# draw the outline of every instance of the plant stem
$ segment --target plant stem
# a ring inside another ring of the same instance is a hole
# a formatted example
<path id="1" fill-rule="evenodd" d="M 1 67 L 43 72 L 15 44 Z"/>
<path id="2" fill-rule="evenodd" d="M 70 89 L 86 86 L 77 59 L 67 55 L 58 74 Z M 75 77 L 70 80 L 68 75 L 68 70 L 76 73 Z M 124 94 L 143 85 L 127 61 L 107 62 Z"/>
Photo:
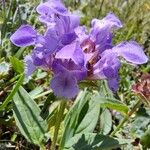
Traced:
<path id="1" fill-rule="evenodd" d="M 5 85 L 5 87 L 8 86 L 9 86 L 18 79 L 21 75 L 20 74 L 16 76 L 11 79 L 10 80 L 5 82 L 1 84 L 0 90 L 3 90 Z"/>
<path id="2" fill-rule="evenodd" d="M 104 0 L 102 0 L 102 1 L 99 8 L 97 18 L 99 18 L 101 13 L 103 4 L 104 4 Z"/>
<path id="3" fill-rule="evenodd" d="M 142 102 L 143 101 L 139 100 L 137 102 L 128 114 L 120 123 L 116 128 L 111 134 L 111 136 L 114 136 L 123 126 L 128 120 L 133 113 L 137 110 L 137 107 L 138 109 L 141 104 Z"/>
<path id="4" fill-rule="evenodd" d="M 59 131 L 60 126 L 63 116 L 64 111 L 66 106 L 66 101 L 64 100 L 62 100 L 60 104 L 59 109 L 57 114 L 57 118 L 55 126 L 54 135 L 52 142 L 51 149 L 49 150 L 55 150 L 56 149 L 56 145 Z"/>
<path id="5" fill-rule="evenodd" d="M 21 74 L 21 75 L 18 81 L 15 85 L 11 92 L 7 97 L 4 102 L 0 105 L 0 111 L 4 109 L 5 109 L 5 108 L 9 102 L 13 97 L 19 88 L 22 84 L 24 80 L 24 74 Z"/>

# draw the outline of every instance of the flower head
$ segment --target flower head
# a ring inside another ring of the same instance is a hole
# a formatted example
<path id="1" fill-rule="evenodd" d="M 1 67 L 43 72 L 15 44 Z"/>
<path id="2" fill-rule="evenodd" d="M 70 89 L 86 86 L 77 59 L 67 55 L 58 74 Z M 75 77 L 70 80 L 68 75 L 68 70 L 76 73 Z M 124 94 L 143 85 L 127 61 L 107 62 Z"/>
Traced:
<path id="1" fill-rule="evenodd" d="M 111 90 L 116 91 L 118 87 L 119 79 L 119 70 L 121 66 L 120 59 L 122 57 L 131 63 L 137 64 L 141 64 L 145 63 L 149 60 L 144 53 L 142 48 L 135 41 L 123 42 L 115 46 L 113 45 L 112 41 L 113 35 L 113 31 L 118 29 L 122 27 L 121 21 L 112 13 L 107 14 L 102 20 L 97 19 L 93 19 L 91 23 L 91 28 L 88 34 L 85 26 L 80 26 L 80 18 L 77 16 L 70 13 L 65 7 L 60 0 L 49 0 L 48 2 L 42 3 L 37 7 L 37 11 L 39 14 L 39 20 L 46 25 L 46 29 L 44 34 L 39 34 L 32 26 L 28 25 L 22 25 L 10 38 L 13 44 L 20 47 L 28 46 L 32 45 L 34 48 L 31 54 L 25 57 L 25 73 L 27 77 L 31 75 L 33 71 L 40 67 L 46 70 L 51 70 L 53 73 L 53 77 L 50 86 L 54 92 L 54 94 L 60 97 L 71 98 L 75 97 L 79 90 L 78 83 L 82 80 L 107 80 L 109 86 Z"/>
<path id="2" fill-rule="evenodd" d="M 138 83 L 134 84 L 132 88 L 133 92 L 138 95 L 143 99 L 141 100 L 146 100 L 143 102 L 146 102 L 150 107 L 150 74 L 143 74 L 141 78 L 140 78 Z"/>

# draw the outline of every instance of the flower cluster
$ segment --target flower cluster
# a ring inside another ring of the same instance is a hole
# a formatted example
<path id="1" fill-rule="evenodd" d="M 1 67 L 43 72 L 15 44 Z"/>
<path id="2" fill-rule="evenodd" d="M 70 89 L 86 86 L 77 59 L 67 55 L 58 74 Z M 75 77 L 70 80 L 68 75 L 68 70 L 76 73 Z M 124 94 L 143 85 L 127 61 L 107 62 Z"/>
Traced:
<path id="1" fill-rule="evenodd" d="M 146 100 L 144 101 L 149 104 L 150 107 L 150 74 L 144 74 L 140 77 L 142 78 L 139 78 L 139 82 L 138 82 L 132 86 L 132 90 L 135 94 L 139 95 L 142 99 L 142 100 Z"/>
<path id="2" fill-rule="evenodd" d="M 118 29 L 122 27 L 121 21 L 112 13 L 106 14 L 108 15 L 101 20 L 97 19 L 93 19 L 91 22 L 91 28 L 88 33 L 85 26 L 80 26 L 80 17 L 70 13 L 61 2 L 60 0 L 50 0 L 46 2 L 41 4 L 37 7 L 37 11 L 39 14 L 39 21 L 43 23 L 46 28 L 44 35 L 39 34 L 32 26 L 28 25 L 22 25 L 10 38 L 11 42 L 17 46 L 22 47 L 27 46 L 34 45 L 34 50 L 33 48 L 32 54 L 25 57 L 25 66 L 26 64 L 25 72 L 26 76 L 30 76 L 37 68 L 41 68 L 52 71 L 53 75 L 50 85 L 56 96 L 68 98 L 72 98 L 76 96 L 79 90 L 78 86 L 78 82 L 82 80 L 92 80 L 107 79 L 110 90 L 116 91 L 118 87 L 119 76 L 118 72 L 120 68 L 121 64 L 119 58 L 125 58 L 128 62 L 136 64 L 141 64 L 145 63 L 149 60 L 144 53 L 142 48 L 134 41 L 126 41 L 114 46 L 112 42 L 113 35 L 113 31 Z"/>

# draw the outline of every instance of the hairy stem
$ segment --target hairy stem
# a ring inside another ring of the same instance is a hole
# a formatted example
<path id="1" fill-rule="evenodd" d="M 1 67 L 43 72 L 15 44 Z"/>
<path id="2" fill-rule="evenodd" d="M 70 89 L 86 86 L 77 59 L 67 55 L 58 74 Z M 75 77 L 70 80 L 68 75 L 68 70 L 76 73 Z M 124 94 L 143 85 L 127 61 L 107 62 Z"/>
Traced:
<path id="1" fill-rule="evenodd" d="M 62 100 L 60 104 L 59 109 L 57 114 L 57 118 L 55 126 L 54 135 L 52 142 L 51 149 L 49 150 L 56 150 L 56 145 L 59 131 L 60 126 L 63 116 L 64 111 L 66 106 L 66 101 L 64 100 Z"/>

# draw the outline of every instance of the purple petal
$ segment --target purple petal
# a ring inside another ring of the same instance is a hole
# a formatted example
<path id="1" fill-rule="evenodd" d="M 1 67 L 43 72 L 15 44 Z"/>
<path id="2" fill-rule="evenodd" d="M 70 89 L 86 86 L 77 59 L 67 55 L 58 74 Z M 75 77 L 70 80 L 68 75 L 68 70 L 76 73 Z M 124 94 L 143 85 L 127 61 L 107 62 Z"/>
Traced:
<path id="1" fill-rule="evenodd" d="M 67 10 L 63 4 L 62 4 L 60 0 L 50 0 L 44 3 L 40 3 L 42 4 L 38 5 L 37 10 L 36 8 L 37 11 L 40 15 L 39 20 L 43 23 L 44 23 L 49 26 L 54 23 L 56 18 L 58 18 L 58 16 L 61 17 L 63 15 L 69 15 L 68 11 Z"/>
<path id="2" fill-rule="evenodd" d="M 103 20 L 104 22 L 108 22 L 110 24 L 111 28 L 118 29 L 122 27 L 122 25 L 121 21 L 118 19 L 119 18 L 114 15 L 116 14 L 110 13 L 108 14 L 107 15 Z"/>
<path id="3" fill-rule="evenodd" d="M 121 22 L 113 13 L 108 13 L 110 14 L 106 14 L 108 15 L 101 20 L 95 19 L 92 20 L 92 27 L 97 28 L 103 28 L 108 27 L 110 29 L 118 29 L 122 27 L 122 23 Z"/>
<path id="4" fill-rule="evenodd" d="M 28 55 L 24 58 L 25 66 L 25 75 L 27 78 L 36 70 L 36 66 L 33 64 L 33 60 L 31 56 L 29 55 Z"/>
<path id="5" fill-rule="evenodd" d="M 108 79 L 108 85 L 110 89 L 114 92 L 116 92 L 118 90 L 119 84 L 119 77 L 115 77 L 117 78 Z"/>
<path id="6" fill-rule="evenodd" d="M 106 28 L 96 28 L 92 30 L 91 31 L 90 36 L 92 40 L 93 38 L 93 42 L 94 40 L 97 46 L 97 49 L 101 54 L 104 50 L 112 48 L 112 34 L 109 29 L 110 28 L 104 27 Z"/>
<path id="7" fill-rule="evenodd" d="M 55 57 L 61 59 L 71 59 L 73 60 L 75 64 L 82 66 L 84 65 L 84 55 L 80 46 L 78 42 L 74 42 L 76 43 L 73 43 L 69 45 L 67 45 L 61 49 L 61 50 L 57 52 Z"/>
<path id="8" fill-rule="evenodd" d="M 46 58 L 47 55 L 41 50 L 38 48 L 34 49 L 34 50 L 32 54 L 32 57 L 34 65 L 39 66 L 43 66 L 45 64 Z"/>
<path id="9" fill-rule="evenodd" d="M 88 38 L 88 36 L 86 32 L 86 27 L 84 26 L 77 26 L 79 27 L 75 28 L 75 32 L 78 37 L 78 38 L 81 43 L 86 39 Z"/>
<path id="10" fill-rule="evenodd" d="M 59 45 L 57 44 L 59 44 L 59 40 L 57 36 L 55 28 L 48 28 L 48 29 L 45 34 L 44 36 L 38 36 L 36 43 L 36 49 L 38 52 L 39 54 L 40 52 L 44 54 L 44 53 L 48 55 L 52 54 L 56 52 Z"/>
<path id="11" fill-rule="evenodd" d="M 32 55 L 33 63 L 35 66 L 39 66 L 47 70 L 48 69 L 50 69 L 52 65 L 53 57 L 50 53 L 49 55 L 49 52 L 46 51 L 42 48 L 44 47 L 36 47 L 33 51 L 31 57 Z"/>
<path id="12" fill-rule="evenodd" d="M 43 44 L 44 49 L 51 54 L 55 52 L 56 52 L 57 46 L 58 48 L 59 39 L 56 32 L 55 28 L 49 28 L 46 33 L 44 37 L 45 42 Z"/>
<path id="13" fill-rule="evenodd" d="M 62 16 L 58 17 L 55 19 L 56 23 L 55 27 L 56 27 L 57 34 L 61 37 L 61 41 L 63 45 L 69 44 L 75 40 L 76 38 L 77 37 L 75 31 L 74 33 L 75 28 L 79 26 L 80 18 L 78 16 L 72 15 L 68 15 L 70 16 Z"/>
<path id="14" fill-rule="evenodd" d="M 37 9 L 36 9 L 38 13 L 44 15 L 42 14 L 46 15 L 49 14 L 54 13 L 62 15 L 65 15 L 67 13 L 67 9 L 65 7 L 61 2 L 60 0 L 49 0 L 48 2 L 42 3 L 39 5 L 38 5 Z"/>
<path id="15" fill-rule="evenodd" d="M 60 72 L 68 71 L 71 75 L 75 77 L 77 81 L 79 81 L 85 79 L 85 78 L 87 75 L 87 71 L 85 67 L 80 67 L 80 66 L 75 64 L 74 62 L 70 60 L 65 60 L 63 61 L 59 59 L 58 60 L 54 60 L 52 66 L 52 67 L 54 74 L 58 74 Z"/>
<path id="16" fill-rule="evenodd" d="M 118 29 L 122 27 L 122 23 L 120 21 L 113 13 L 109 13 L 108 15 L 101 20 L 95 19 L 92 20 L 92 27 L 90 31 L 90 37 L 97 45 L 97 51 L 98 49 L 101 54 L 104 50 L 112 48 L 112 38 L 113 32 L 112 34 L 112 29 Z"/>
<path id="17" fill-rule="evenodd" d="M 51 81 L 51 87 L 54 92 L 55 95 L 59 97 L 72 98 L 76 96 L 79 91 L 77 84 L 77 80 L 72 76 L 70 76 L 72 75 L 68 73 L 70 72 L 65 72 L 61 73 L 61 72 L 58 74 L 54 75 L 54 76 Z"/>
<path id="18" fill-rule="evenodd" d="M 101 20 L 95 19 L 92 20 L 92 27 L 90 31 L 90 37 L 97 45 L 97 51 L 98 49 L 101 54 L 104 50 L 112 48 L 112 29 L 117 29 L 122 27 L 122 25 L 120 21 L 113 13 L 109 13 L 106 17 Z"/>
<path id="19" fill-rule="evenodd" d="M 84 59 L 84 55 L 80 46 L 78 42 L 77 44 L 73 54 L 73 60 L 77 65 L 84 66 L 84 62 L 85 64 Z"/>
<path id="20" fill-rule="evenodd" d="M 52 64 L 52 69 L 55 75 L 56 74 L 60 74 L 58 73 L 63 72 L 68 69 L 65 69 L 64 65 L 63 67 L 63 62 L 59 59 L 55 59 Z"/>
<path id="21" fill-rule="evenodd" d="M 55 22 L 56 20 L 56 26 L 57 32 L 60 34 L 58 35 L 62 35 L 66 33 L 73 33 L 76 27 L 78 27 L 80 22 L 80 18 L 78 16 L 74 15 L 70 15 L 66 16 L 62 16 L 56 17 Z"/>
<path id="22" fill-rule="evenodd" d="M 39 16 L 39 21 L 47 25 L 48 26 L 50 26 L 54 24 L 54 18 L 51 17 L 47 15 L 43 15 Z"/>
<path id="23" fill-rule="evenodd" d="M 119 73 L 118 75 L 120 67 L 120 62 L 115 54 L 116 53 L 110 53 L 112 52 L 108 53 L 108 52 L 104 54 L 103 54 L 101 59 L 94 65 L 93 73 L 93 77 L 91 78 L 98 79 L 106 79 L 108 81 L 108 85 L 109 87 L 112 91 L 116 91 L 118 89 L 119 79 Z"/>
<path id="24" fill-rule="evenodd" d="M 35 44 L 35 42 L 37 35 L 36 31 L 34 30 L 32 26 L 28 25 L 22 25 L 10 38 L 11 42 L 15 45 L 21 47 L 33 45 Z"/>
<path id="25" fill-rule="evenodd" d="M 103 74 L 108 78 L 114 78 L 116 74 L 116 70 L 113 70 L 115 69 L 111 66 L 107 66 L 103 68 Z"/>
<path id="26" fill-rule="evenodd" d="M 80 23 L 80 17 L 76 15 L 70 15 L 68 16 L 70 21 L 69 24 L 69 28 L 70 32 L 72 29 L 74 32 L 74 29 L 78 27 Z"/>
<path id="27" fill-rule="evenodd" d="M 118 54 L 118 55 L 123 57 L 124 58 L 128 61 L 135 64 L 142 64 L 147 62 L 148 61 L 148 57 L 145 55 L 143 50 L 137 42 L 133 41 L 128 41 L 130 42 L 124 42 L 114 47 L 112 50 Z"/>
<path id="28" fill-rule="evenodd" d="M 50 9 L 49 2 L 44 2 L 46 3 L 42 3 L 37 6 L 36 11 L 41 15 L 46 15 L 50 13 L 50 10 L 52 14 L 52 11 Z"/>
<path id="29" fill-rule="evenodd" d="M 61 38 L 61 42 L 64 46 L 65 45 L 69 44 L 75 40 L 77 36 L 76 35 L 75 33 L 67 33 L 69 34 L 64 34 Z"/>
<path id="30" fill-rule="evenodd" d="M 77 80 L 78 81 L 84 80 L 87 75 L 87 71 L 84 67 L 83 69 L 79 70 L 78 69 L 71 72 L 71 73 Z"/>
<path id="31" fill-rule="evenodd" d="M 93 70 L 93 77 L 95 77 L 97 79 L 112 79 L 116 77 L 117 75 L 118 77 L 118 72 L 120 68 L 120 62 L 117 57 L 114 53 L 107 53 L 106 55 L 102 55 L 102 58 L 94 65 Z"/>

